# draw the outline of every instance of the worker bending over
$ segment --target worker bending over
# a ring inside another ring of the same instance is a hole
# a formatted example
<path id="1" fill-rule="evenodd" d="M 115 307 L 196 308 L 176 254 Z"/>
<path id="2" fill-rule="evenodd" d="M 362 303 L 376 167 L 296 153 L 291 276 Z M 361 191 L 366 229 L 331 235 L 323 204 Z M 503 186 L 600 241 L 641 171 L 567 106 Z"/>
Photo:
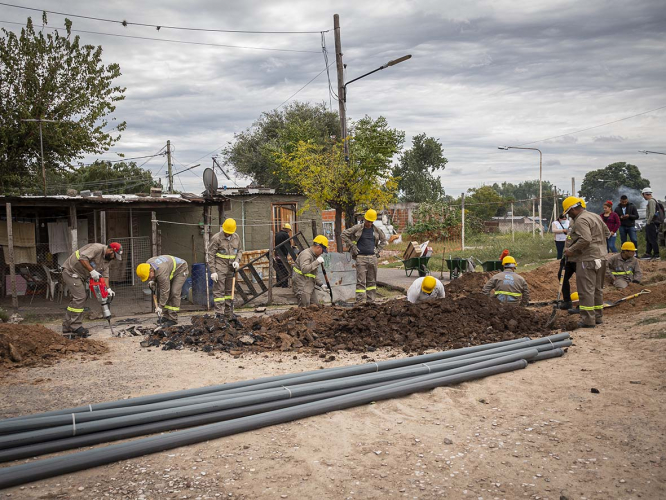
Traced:
<path id="1" fill-rule="evenodd" d="M 426 276 L 415 280 L 407 291 L 407 300 L 412 303 L 416 303 L 439 298 L 444 298 L 445 294 L 445 290 L 441 281 L 431 276 Z"/>
<path id="2" fill-rule="evenodd" d="M 235 272 L 239 269 L 242 252 L 239 235 L 235 233 L 237 225 L 235 219 L 229 218 L 223 222 L 222 230 L 212 237 L 207 249 L 208 262 L 212 271 L 210 276 L 214 283 L 213 290 L 216 317 L 231 316 L 231 307 L 233 280 Z"/>
<path id="3" fill-rule="evenodd" d="M 591 328 L 603 322 L 603 286 L 606 267 L 607 242 L 610 232 L 603 220 L 596 214 L 586 211 L 580 198 L 569 196 L 562 202 L 563 213 L 574 220 L 573 227 L 569 230 L 567 238 L 571 238 L 571 243 L 565 250 L 565 254 L 568 260 L 576 263 L 576 284 L 580 297 L 579 306 L 581 318 L 580 327 Z"/>
<path id="4" fill-rule="evenodd" d="M 341 236 L 343 242 L 350 250 L 351 256 L 356 262 L 357 281 L 356 292 L 356 302 L 368 301 L 373 302 L 376 297 L 376 286 L 378 259 L 381 250 L 387 243 L 386 236 L 374 223 L 377 219 L 377 211 L 370 209 L 365 212 L 364 221 L 344 230 Z"/>
<path id="5" fill-rule="evenodd" d="M 119 243 L 113 242 L 108 245 L 98 243 L 92 243 L 84 246 L 72 254 L 64 263 L 62 277 L 72 298 L 67 308 L 62 326 L 62 334 L 84 338 L 89 336 L 89 331 L 82 326 L 82 321 L 84 309 L 90 278 L 96 281 L 102 276 L 106 281 L 108 295 L 112 297 L 116 294 L 109 287 L 109 264 L 112 259 L 122 260 L 122 248 Z"/>
<path id="6" fill-rule="evenodd" d="M 607 261 L 606 275 L 614 286 L 621 289 L 626 288 L 631 283 L 640 283 L 642 276 L 640 268 L 639 261 L 635 256 L 636 248 L 633 242 L 629 241 L 622 244 L 620 253 L 612 255 Z"/>
<path id="7" fill-rule="evenodd" d="M 482 290 L 483 294 L 490 295 L 494 289 L 494 294 L 497 299 L 504 304 L 528 306 L 529 300 L 529 288 L 525 279 L 514 271 L 517 264 L 515 258 L 511 256 L 506 256 L 502 261 L 503 271 L 494 275 L 484 286 Z"/>
<path id="8" fill-rule="evenodd" d="M 180 258 L 168 255 L 163 255 L 148 259 L 146 263 L 138 264 L 136 272 L 142 282 L 149 281 L 149 286 L 153 292 L 158 291 L 159 301 L 156 310 L 158 321 L 164 327 L 172 326 L 178 323 L 178 313 L 180 309 L 182 288 L 188 275 L 188 263 Z"/>
<path id="9" fill-rule="evenodd" d="M 318 266 L 324 263 L 323 253 L 327 253 L 328 244 L 328 240 L 324 235 L 319 235 L 314 238 L 312 246 L 300 252 L 293 267 L 292 284 L 293 291 L 297 298 L 299 307 L 306 307 L 310 305 L 319 303 L 316 293 L 315 286 L 319 286 L 323 289 L 327 288 L 316 276 Z"/>

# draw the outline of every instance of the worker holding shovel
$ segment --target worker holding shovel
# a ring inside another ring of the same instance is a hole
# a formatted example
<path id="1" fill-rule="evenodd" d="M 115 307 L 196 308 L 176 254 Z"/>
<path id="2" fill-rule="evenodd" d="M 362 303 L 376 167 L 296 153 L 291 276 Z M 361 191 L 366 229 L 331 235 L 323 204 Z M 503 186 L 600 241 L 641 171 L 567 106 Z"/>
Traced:
<path id="1" fill-rule="evenodd" d="M 188 263 L 183 259 L 169 255 L 163 255 L 148 259 L 146 263 L 139 264 L 135 272 L 142 282 L 149 281 L 149 286 L 153 292 L 159 291 L 159 301 L 156 305 L 155 311 L 158 316 L 158 324 L 164 327 L 175 326 L 178 322 L 178 313 L 180 309 L 182 288 L 188 276 Z"/>
<path id="2" fill-rule="evenodd" d="M 225 316 L 233 318 L 232 304 L 235 272 L 239 269 L 242 252 L 240 238 L 236 232 L 237 225 L 235 219 L 229 218 L 224 221 L 221 231 L 212 237 L 207 249 L 208 257 L 212 272 L 210 276 L 214 283 L 213 290 L 216 318 L 221 319 Z"/>
<path id="3" fill-rule="evenodd" d="M 324 263 L 323 253 L 327 253 L 328 244 L 328 240 L 324 235 L 319 235 L 314 238 L 312 246 L 300 252 L 293 267 L 292 286 L 294 293 L 298 300 L 299 307 L 306 307 L 310 305 L 319 303 L 316 293 L 315 286 L 319 286 L 323 289 L 329 289 L 316 276 L 317 269 L 319 265 Z"/>

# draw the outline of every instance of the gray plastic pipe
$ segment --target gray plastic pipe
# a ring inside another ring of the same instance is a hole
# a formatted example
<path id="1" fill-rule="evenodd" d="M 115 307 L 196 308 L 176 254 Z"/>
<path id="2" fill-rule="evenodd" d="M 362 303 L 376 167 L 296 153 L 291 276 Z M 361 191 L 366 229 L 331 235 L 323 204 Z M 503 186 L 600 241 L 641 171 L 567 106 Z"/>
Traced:
<path id="1" fill-rule="evenodd" d="M 307 375 L 319 375 L 323 373 L 330 373 L 334 378 L 342 376 L 341 373 L 359 374 L 385 370 L 421 363 L 450 358 L 456 356 L 529 341 L 529 338 L 517 339 L 490 344 L 486 344 L 429 354 L 383 361 L 376 363 L 369 363 L 347 367 L 338 367 L 321 370 L 315 370 L 293 374 L 288 374 L 234 382 L 217 385 L 171 392 L 94 404 L 18 417 L 13 417 L 2 421 L 8 421 L 29 418 L 85 412 L 104 409 L 140 405 L 180 398 L 236 389 L 248 389 L 253 386 L 268 382 L 277 382 Z M 566 336 L 556 340 L 568 339 L 568 334 L 560 334 L 552 337 L 554 343 L 555 337 Z"/>
<path id="2" fill-rule="evenodd" d="M 357 386 L 359 382 L 358 377 L 346 377 L 344 378 L 297 386 L 285 386 L 267 391 L 252 392 L 229 399 L 160 410 L 133 415 L 109 418 L 97 421 L 76 423 L 76 415 L 71 415 L 72 421 L 70 425 L 17 433 L 0 436 L 0 450 L 45 441 L 92 433 L 110 429 L 169 419 L 279 400 L 321 392 Z M 365 375 L 364 377 L 369 383 L 382 382 L 428 374 L 446 370 L 448 374 L 461 373 L 522 359 L 531 359 L 538 355 L 537 349 L 530 349 L 500 357 L 451 369 L 443 364 L 435 367 L 418 365 L 408 370 L 395 370 Z"/>
<path id="3" fill-rule="evenodd" d="M 386 399 L 404 396 L 413 393 L 524 368 L 529 364 L 524 359 L 514 362 L 454 375 L 446 375 L 438 378 L 422 381 L 414 381 L 410 384 L 394 385 L 366 390 L 323 400 L 213 424 L 104 447 L 0 469 L 0 489 L 115 462 L 148 454 L 175 448 L 295 420 Z"/>
<path id="4" fill-rule="evenodd" d="M 122 416 L 131 415 L 203 403 L 225 400 L 249 394 L 248 392 L 238 394 L 232 390 L 194 398 L 180 398 L 175 400 L 130 407 L 116 408 L 76 414 L 74 420 L 77 425 L 87 422 Z M 456 357 L 451 359 L 436 361 L 430 363 L 383 371 L 377 373 L 384 374 L 379 376 L 378 380 L 390 380 L 385 376 L 392 375 L 414 376 L 423 373 L 429 366 L 429 371 L 454 368 L 502 356 L 509 352 L 513 353 L 523 350 L 521 346 L 538 342 L 532 341 L 526 343 L 514 344 L 514 349 L 503 352 L 486 353 L 492 351 L 484 351 Z M 71 427 L 74 417 L 70 414 L 0 422 L 0 434 L 15 433 L 66 425 Z M 365 374 L 345 378 L 351 385 L 373 383 L 377 378 L 376 374 Z M 568 340 L 554 343 L 549 342 L 534 346 L 538 351 L 550 349 L 554 347 L 565 347 L 572 342 Z M 292 390 L 295 384 L 302 384 L 307 385 L 305 379 L 293 378 L 285 381 L 280 387 L 288 386 Z M 271 394 L 270 385 L 269 389 L 253 391 L 252 394 Z M 2 441 L 0 437 L 0 449 Z"/>

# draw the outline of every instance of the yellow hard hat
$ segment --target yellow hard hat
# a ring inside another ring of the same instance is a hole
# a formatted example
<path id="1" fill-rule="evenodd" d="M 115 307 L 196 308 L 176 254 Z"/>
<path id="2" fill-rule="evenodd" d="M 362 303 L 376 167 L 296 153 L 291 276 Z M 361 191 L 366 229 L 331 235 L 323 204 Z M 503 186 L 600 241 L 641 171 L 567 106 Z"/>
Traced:
<path id="1" fill-rule="evenodd" d="M 364 218 L 368 221 L 373 222 L 377 220 L 377 213 L 374 209 L 370 209 L 366 211 Z"/>
<path id="2" fill-rule="evenodd" d="M 636 251 L 637 249 L 633 242 L 629 241 L 626 242 L 621 245 L 621 250 L 624 251 Z"/>
<path id="3" fill-rule="evenodd" d="M 581 197 L 579 200 L 580 200 L 580 205 L 581 203 L 582 208 L 586 209 L 586 204 L 585 199 L 584 201 Z"/>
<path id="4" fill-rule="evenodd" d="M 144 282 L 148 280 L 150 273 L 151 268 L 149 264 L 147 263 L 142 263 L 137 266 L 136 271 L 137 276 L 140 278 L 142 282 Z"/>
<path id="5" fill-rule="evenodd" d="M 323 235 L 319 235 L 314 238 L 313 242 L 316 244 L 322 245 L 324 248 L 328 248 L 328 243 L 329 245 L 328 238 Z"/>
<path id="6" fill-rule="evenodd" d="M 502 261 L 502 265 L 505 266 L 510 265 L 514 265 L 514 267 L 517 263 L 514 257 L 510 256 L 506 256 Z"/>
<path id="7" fill-rule="evenodd" d="M 571 295 L 571 301 L 579 301 L 579 296 L 578 292 L 573 292 Z"/>
<path id="8" fill-rule="evenodd" d="M 571 196 L 570 196 L 565 199 L 562 201 L 563 213 L 566 215 L 569 211 L 572 208 L 578 206 L 582 206 L 583 200 L 577 197 Z"/>
<path id="9" fill-rule="evenodd" d="M 292 228 L 290 224 L 289 223 L 285 223 L 283 226 L 284 230 L 285 229 L 291 230 Z"/>
<path id="10" fill-rule="evenodd" d="M 421 287 L 422 292 L 426 293 L 427 294 L 431 294 L 435 288 L 436 286 L 436 279 L 431 276 L 427 276 L 423 279 Z"/>
<path id="11" fill-rule="evenodd" d="M 235 233 L 237 226 L 236 221 L 232 218 L 227 218 L 224 222 L 222 226 L 222 229 L 225 234 L 231 234 Z"/>

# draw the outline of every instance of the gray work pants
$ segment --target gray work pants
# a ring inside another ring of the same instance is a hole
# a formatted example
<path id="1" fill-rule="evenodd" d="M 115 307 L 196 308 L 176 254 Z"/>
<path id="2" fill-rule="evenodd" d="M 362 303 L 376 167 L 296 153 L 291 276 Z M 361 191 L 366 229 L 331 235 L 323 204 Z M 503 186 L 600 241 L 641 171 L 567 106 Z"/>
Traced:
<path id="1" fill-rule="evenodd" d="M 374 255 L 357 255 L 356 260 L 357 283 L 356 286 L 356 302 L 362 302 L 366 300 L 370 302 L 374 301 L 376 297 L 377 257 Z"/>
<path id="2" fill-rule="evenodd" d="M 182 263 L 177 267 L 171 280 L 168 300 L 163 308 L 164 310 L 163 317 L 169 320 L 176 322 L 178 321 L 178 313 L 180 309 L 182 289 L 188 275 L 188 266 L 186 263 Z"/>
<path id="3" fill-rule="evenodd" d="M 297 298 L 299 307 L 307 307 L 312 304 L 319 304 L 318 296 L 317 296 L 315 288 L 316 282 L 313 278 L 304 276 L 294 271 L 292 275 L 292 289 Z"/>
<path id="4" fill-rule="evenodd" d="M 213 284 L 214 303 L 215 314 L 224 314 L 229 315 L 231 312 L 231 307 L 233 283 L 234 271 L 230 265 L 230 272 L 220 275 L 217 282 Z"/>
<path id="5" fill-rule="evenodd" d="M 606 267 L 606 261 L 602 260 L 601 267 L 596 270 L 594 261 L 579 262 L 576 265 L 576 282 L 579 295 L 579 305 L 581 320 L 587 325 L 595 325 L 595 319 L 601 319 L 603 315 L 603 289 Z"/>
<path id="6" fill-rule="evenodd" d="M 82 326 L 82 322 L 84 310 L 84 306 L 87 298 L 87 289 L 83 280 L 79 275 L 73 274 L 66 270 L 63 270 L 62 277 L 72 298 L 67 308 L 62 326 L 63 333 L 67 333 L 75 330 Z"/>

